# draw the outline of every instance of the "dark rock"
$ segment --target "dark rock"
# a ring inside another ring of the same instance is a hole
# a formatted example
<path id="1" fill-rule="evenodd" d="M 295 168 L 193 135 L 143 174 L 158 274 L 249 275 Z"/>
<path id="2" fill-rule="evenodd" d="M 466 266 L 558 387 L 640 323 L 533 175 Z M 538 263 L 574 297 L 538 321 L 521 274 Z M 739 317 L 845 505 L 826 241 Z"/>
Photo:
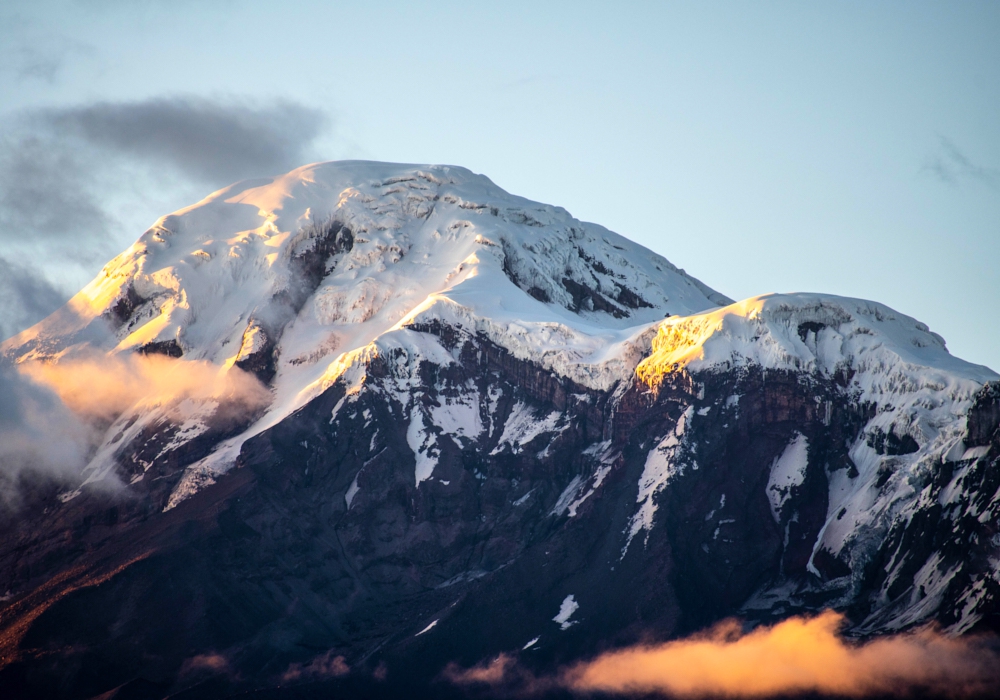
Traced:
<path id="1" fill-rule="evenodd" d="M 160 354 L 169 357 L 178 358 L 183 356 L 183 350 L 176 339 L 164 341 L 153 341 L 142 346 L 137 349 L 138 353 L 144 355 Z"/>
<path id="2" fill-rule="evenodd" d="M 985 446 L 997 441 L 1000 436 L 1000 381 L 987 383 L 975 397 L 973 405 L 969 411 L 967 421 L 967 436 L 965 441 L 968 446 Z"/>

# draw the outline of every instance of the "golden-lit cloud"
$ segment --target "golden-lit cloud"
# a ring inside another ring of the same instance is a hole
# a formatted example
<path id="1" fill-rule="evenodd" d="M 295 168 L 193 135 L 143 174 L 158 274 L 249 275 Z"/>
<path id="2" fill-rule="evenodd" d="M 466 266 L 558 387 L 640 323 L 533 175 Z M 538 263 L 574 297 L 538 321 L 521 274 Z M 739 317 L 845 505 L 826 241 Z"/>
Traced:
<path id="1" fill-rule="evenodd" d="M 953 698 L 991 697 L 1000 682 L 1000 654 L 981 638 L 954 638 L 932 629 L 883 637 L 857 643 L 838 634 L 845 620 L 841 614 L 828 611 L 814 617 L 794 617 L 771 626 L 760 627 L 744 634 L 738 621 L 725 621 L 703 634 L 659 645 L 641 645 L 605 653 L 595 658 L 568 666 L 552 677 L 534 678 L 505 655 L 487 664 L 463 670 L 451 665 L 443 675 L 454 683 L 517 686 L 526 695 L 561 688 L 584 694 L 660 694 L 673 698 L 761 698 L 807 694 L 846 697 L 929 695 Z"/>
<path id="2" fill-rule="evenodd" d="M 346 675 L 351 671 L 343 655 L 337 655 L 331 650 L 313 659 L 307 663 L 292 663 L 282 677 L 283 681 L 290 682 L 307 679 L 318 679 L 338 677 Z"/>
<path id="3" fill-rule="evenodd" d="M 105 432 L 117 418 L 151 413 L 158 420 L 180 424 L 192 418 L 225 431 L 251 420 L 272 399 L 268 390 L 254 376 L 235 367 L 220 367 L 209 362 L 170 358 L 159 355 L 108 355 L 95 353 L 15 364 L 0 359 L 0 508 L 18 507 L 21 481 L 37 477 L 75 484 L 97 447 L 108 437 Z M 112 474 L 102 483 L 105 488 L 117 488 L 121 483 Z"/>
<path id="4" fill-rule="evenodd" d="M 781 694 L 814 693 L 855 697 L 877 694 L 894 694 L 920 690 L 956 697 L 980 695 L 999 679 L 997 656 L 969 640 L 950 637 L 930 630 L 885 637 L 856 645 L 837 635 L 844 617 L 829 610 L 815 617 L 797 617 L 741 635 L 738 623 L 726 621 L 704 635 L 655 646 L 643 646 L 611 652 L 569 668 L 562 675 L 562 684 L 576 690 L 619 693 L 658 692 L 680 697 L 765 697 Z"/>
<path id="5" fill-rule="evenodd" d="M 110 420 L 134 406 L 168 406 L 186 400 L 198 402 L 213 401 L 222 406 L 237 407 L 242 410 L 255 410 L 266 403 L 270 398 L 267 390 L 255 377 L 234 367 L 223 368 L 206 361 L 177 359 L 158 355 L 124 355 L 112 356 L 95 354 L 87 357 L 45 362 L 31 362 L 20 364 L 19 369 L 30 378 L 54 391 L 68 408 L 81 417 Z"/>
<path id="6" fill-rule="evenodd" d="M 506 654 L 501 654 L 496 658 L 478 665 L 465 669 L 453 663 L 448 665 L 442 673 L 447 680 L 460 685 L 481 684 L 495 685 L 510 680 L 511 673 L 514 669 L 515 661 L 512 657 Z"/>

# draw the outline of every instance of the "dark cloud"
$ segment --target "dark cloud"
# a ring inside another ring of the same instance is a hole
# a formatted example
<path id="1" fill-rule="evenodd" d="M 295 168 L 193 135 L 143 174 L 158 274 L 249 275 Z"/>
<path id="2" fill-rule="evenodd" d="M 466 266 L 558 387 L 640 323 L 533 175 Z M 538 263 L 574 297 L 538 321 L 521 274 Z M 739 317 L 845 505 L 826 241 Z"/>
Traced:
<path id="1" fill-rule="evenodd" d="M 89 175 L 93 168 L 88 168 L 86 154 L 82 149 L 61 142 L 48 133 L 34 133 L 7 140 L 0 148 L 0 237 L 23 242 L 27 239 L 56 237 L 107 230 L 112 222 L 102 206 L 99 193 L 93 190 L 93 180 Z"/>
<path id="2" fill-rule="evenodd" d="M 49 282 L 39 270 L 0 257 L 0 340 L 5 339 L 21 329 L 28 327 L 39 321 L 55 310 L 67 300 L 69 295 Z"/>
<path id="3" fill-rule="evenodd" d="M 923 168 L 943 182 L 954 185 L 966 180 L 973 180 L 991 187 L 1000 186 L 1000 169 L 983 166 L 974 162 L 968 157 L 950 140 L 943 136 L 939 136 L 939 152 L 928 159 Z"/>
<path id="4" fill-rule="evenodd" d="M 311 160 L 310 146 L 328 125 L 322 112 L 288 101 L 261 107 L 242 102 L 180 97 L 121 103 L 104 102 L 65 108 L 53 108 L 20 115 L 0 146 L 0 238 L 22 241 L 37 237 L 101 238 L 117 223 L 106 201 L 128 195 L 143 200 L 142 183 L 159 184 L 173 176 L 175 186 L 218 188 L 244 178 L 281 173 Z"/>
<path id="5" fill-rule="evenodd" d="M 95 147 L 125 156 L 157 162 L 172 166 L 188 177 L 215 185 L 224 185 L 243 178 L 280 173 L 302 164 L 308 159 L 308 148 L 328 125 L 324 113 L 290 102 L 279 102 L 264 108 L 238 102 L 222 102 L 196 98 L 177 97 L 124 103 L 103 102 L 85 106 L 44 112 L 42 118 L 57 130 L 72 133 Z"/>
<path id="6" fill-rule="evenodd" d="M 329 125 L 322 112 L 287 100 L 264 105 L 236 99 L 218 100 L 184 96 L 128 102 L 104 102 L 23 112 L 6 119 L 0 129 L 0 256 L 77 270 L 69 287 L 81 285 L 159 216 L 237 180 L 280 173 L 318 158 L 311 147 Z M 8 308 L 0 313 L 0 331 L 9 336 L 48 310 L 53 296 L 40 280 L 33 288 L 22 269 L 9 280 L 0 269 L 0 296 Z"/>

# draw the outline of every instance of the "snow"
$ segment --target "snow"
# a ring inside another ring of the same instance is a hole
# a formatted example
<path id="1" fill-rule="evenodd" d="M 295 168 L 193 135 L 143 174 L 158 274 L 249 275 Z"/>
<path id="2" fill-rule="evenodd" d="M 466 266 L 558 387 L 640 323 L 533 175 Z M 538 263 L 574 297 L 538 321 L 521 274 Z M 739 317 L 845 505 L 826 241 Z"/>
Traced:
<path id="1" fill-rule="evenodd" d="M 550 513 L 551 515 L 560 516 L 569 509 L 571 504 L 576 498 L 583 486 L 583 478 L 577 474 L 569 483 L 561 493 Z"/>
<path id="2" fill-rule="evenodd" d="M 439 620 L 437 618 L 419 632 L 413 636 L 420 636 L 428 632 L 432 629 L 438 624 Z"/>
<path id="3" fill-rule="evenodd" d="M 520 506 L 526 503 L 536 489 L 534 488 L 527 492 L 522 496 L 511 503 L 515 506 Z"/>
<path id="4" fill-rule="evenodd" d="M 436 466 L 439 453 L 436 447 L 435 436 L 426 430 L 423 412 L 414 409 L 406 436 L 409 445 L 414 454 L 416 462 L 415 471 L 415 484 L 418 485 L 431 477 Z"/>
<path id="5" fill-rule="evenodd" d="M 775 522 L 779 522 L 782 509 L 790 496 L 793 489 L 803 484 L 805 479 L 808 455 L 808 439 L 798 432 L 782 453 L 772 464 L 766 490 Z"/>
<path id="6" fill-rule="evenodd" d="M 647 536 L 652 529 L 657 508 L 654 497 L 659 492 L 675 477 L 683 473 L 684 465 L 679 459 L 685 430 L 694 413 L 693 404 L 681 415 L 672 431 L 655 447 L 649 451 L 639 483 L 636 502 L 641 505 L 631 519 L 626 543 L 622 551 L 623 558 L 635 536 L 644 530 Z"/>
<path id="7" fill-rule="evenodd" d="M 602 227 L 576 220 L 566 210 L 510 195 L 483 176 L 458 167 L 346 161 L 308 165 L 277 177 L 236 183 L 157 221 L 61 310 L 0 346 L 0 354 L 19 360 L 69 356 L 85 348 L 120 355 L 152 341 L 177 340 L 186 360 L 207 360 L 224 369 L 276 343 L 278 372 L 270 387 L 273 397 L 269 408 L 245 432 L 190 469 L 170 501 L 176 503 L 233 465 L 244 441 L 275 424 L 340 379 L 354 385 L 363 379 L 363 363 L 393 346 L 409 325 L 438 319 L 488 337 L 514 354 L 591 387 L 607 389 L 628 376 L 649 348 L 656 324 L 666 314 L 689 314 L 730 302 L 657 255 Z M 299 278 L 294 261 L 315 247 L 328 222 L 350 228 L 354 247 L 332 257 L 318 286 L 296 311 L 285 302 Z M 584 305 L 577 310 L 563 279 L 586 283 L 621 308 L 620 318 Z M 142 298 L 129 323 L 109 334 L 103 319 L 130 288 Z M 453 406 L 454 415 L 429 416 L 427 425 L 455 422 L 454 434 L 472 437 L 478 429 L 473 412 Z M 419 422 L 413 425 L 421 476 L 433 471 L 433 450 L 425 445 Z M 630 289 L 648 305 L 633 309 L 619 302 L 620 288 Z M 551 301 L 541 303 L 523 290 L 543 289 Z"/>
<path id="8" fill-rule="evenodd" d="M 579 608 L 579 605 L 575 599 L 574 594 L 569 594 L 562 602 L 558 613 L 552 620 L 559 624 L 561 630 L 565 631 L 578 622 L 569 620 Z"/>
<path id="9" fill-rule="evenodd" d="M 986 448 L 961 445 L 971 398 L 984 382 L 1000 378 L 991 370 L 955 359 L 928 327 L 879 303 L 821 294 L 765 295 L 733 303 L 651 252 L 600 226 L 579 221 L 564 210 L 508 194 L 484 177 L 458 167 L 345 161 L 309 165 L 279 176 L 234 184 L 158 221 L 60 310 L 0 346 L 0 354 L 16 362 L 70 360 L 96 352 L 113 359 L 154 341 L 176 341 L 184 353 L 178 363 L 207 362 L 228 373 L 236 363 L 275 346 L 276 374 L 267 389 L 269 402 L 243 433 L 220 442 L 210 454 L 188 466 L 165 505 L 168 511 L 233 468 L 245 441 L 271 427 L 337 383 L 346 392 L 329 417 L 353 412 L 373 359 L 386 359 L 390 375 L 379 384 L 402 408 L 418 486 L 433 476 L 444 439 L 458 443 L 500 433 L 494 452 L 520 454 L 533 439 L 565 428 L 565 416 L 555 411 L 538 413 L 519 400 L 501 426 L 500 408 L 512 400 L 496 392 L 481 397 L 474 387 L 450 387 L 439 406 L 419 402 L 421 362 L 446 366 L 456 359 L 435 337 L 413 329 L 437 321 L 488 339 L 512 354 L 591 389 L 610 391 L 636 374 L 651 387 L 679 368 L 694 374 L 758 365 L 766 370 L 789 370 L 819 379 L 849 376 L 848 399 L 875 407 L 874 415 L 849 450 L 858 476 L 841 469 L 830 473 L 829 510 L 812 555 L 824 547 L 835 554 L 881 532 L 935 499 L 951 505 L 961 489 L 962 469 L 942 493 L 927 494 L 921 486 L 945 458 L 966 462 L 986 456 Z M 212 402 L 165 406 L 139 401 L 100 435 L 82 480 L 92 484 L 114 476 L 122 446 L 168 413 L 177 429 L 163 449 L 178 451 L 208 428 Z M 684 448 L 685 426 L 696 418 L 692 407 L 646 456 L 622 555 L 636 536 L 653 528 L 658 494 L 687 468 L 698 468 Z M 802 477 L 808 442 L 796 437 L 772 467 L 767 493 L 776 516 Z M 576 517 L 580 506 L 600 488 L 615 456 L 592 454 L 592 472 L 574 478 L 562 493 L 553 512 Z M 334 226 L 348 228 L 354 244 L 329 257 L 310 288 L 302 290 L 301 261 Z M 920 448 L 909 455 L 879 455 L 866 441 L 878 432 L 911 437 Z M 591 298 L 575 299 L 564 279 L 598 292 L 619 314 L 598 311 Z M 108 321 L 121 299 L 136 303 L 129 322 L 109 330 Z M 928 569 L 925 584 L 937 587 L 947 574 Z M 636 309 L 624 302 L 623 289 L 642 298 Z M 733 394 L 719 410 L 739 410 L 739 396 Z M 345 497 L 348 508 L 358 493 L 356 479 Z M 830 423 L 832 406 L 819 407 L 823 423 Z M 68 500 L 81 491 L 71 487 L 59 497 Z M 931 604 L 914 601 L 915 616 Z"/>
<path id="10" fill-rule="evenodd" d="M 828 383 L 835 376 L 850 378 L 845 389 L 849 402 L 871 405 L 874 414 L 848 449 L 857 474 L 842 468 L 829 473 L 829 508 L 807 566 L 814 575 L 821 576 L 812 561 L 821 548 L 835 554 L 874 547 L 894 523 L 906 523 L 920 509 L 936 503 L 951 505 L 959 500 L 966 467 L 959 467 L 950 484 L 935 490 L 925 486 L 944 461 L 978 460 L 989 450 L 964 446 L 965 416 L 982 384 L 1000 379 L 991 369 L 962 361 L 949 354 L 943 340 L 918 321 L 875 302 L 830 295 L 801 293 L 764 295 L 689 316 L 667 318 L 659 324 L 650 355 L 635 368 L 639 378 L 653 388 L 668 375 L 683 368 L 694 375 L 751 367 L 797 372 L 804 382 L 811 378 Z M 772 467 L 767 493 L 776 518 L 794 486 L 803 479 L 808 445 L 805 437 L 796 437 Z M 940 571 L 933 561 L 920 570 L 914 592 L 923 586 L 926 596 L 913 599 L 892 624 L 913 625 L 937 609 L 955 570 Z M 640 500 L 655 490 L 677 470 L 672 443 L 665 442 L 662 450 L 651 453 L 640 486 Z M 919 449 L 904 455 L 879 454 L 868 442 L 879 434 L 911 437 Z M 631 536 L 649 524 L 656 507 L 648 497 L 633 522 Z M 830 424 L 832 406 L 825 402 L 819 415 L 824 424 Z M 738 406 L 737 395 L 725 403 Z"/>
<path id="11" fill-rule="evenodd" d="M 527 642 L 522 648 L 522 650 L 526 650 L 534 646 L 540 640 L 540 636 L 537 636 Z"/>
<path id="12" fill-rule="evenodd" d="M 360 471 L 356 474 L 345 494 L 345 503 L 349 511 L 354 498 L 360 490 L 358 483 L 358 476 L 360 475 Z"/>
<path id="13" fill-rule="evenodd" d="M 529 443 L 539 435 L 552 433 L 558 426 L 562 414 L 554 410 L 541 419 L 537 416 L 531 407 L 524 403 L 519 401 L 513 409 L 505 424 L 500 438 L 495 448 L 491 451 L 491 455 L 496 455 L 503 451 L 504 447 L 509 447 L 513 454 L 518 454 L 523 450 L 523 446 Z"/>

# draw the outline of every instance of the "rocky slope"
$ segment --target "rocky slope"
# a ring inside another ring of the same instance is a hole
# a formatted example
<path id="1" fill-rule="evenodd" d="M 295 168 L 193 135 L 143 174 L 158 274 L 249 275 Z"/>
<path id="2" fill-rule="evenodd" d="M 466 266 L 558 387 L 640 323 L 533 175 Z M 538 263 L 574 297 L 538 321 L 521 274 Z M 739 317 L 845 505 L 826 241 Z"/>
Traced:
<path id="1" fill-rule="evenodd" d="M 54 387 L 97 434 L 77 480 L 21 479 L 22 504 L 4 514 L 0 550 L 0 687 L 27 697 L 280 697 L 464 693 L 441 679 L 443 668 L 512 653 L 541 670 L 613 646 L 686 634 L 733 615 L 757 623 L 830 607 L 846 612 L 856 635 L 876 634 L 936 621 L 955 634 L 997 626 L 1000 588 L 1000 376 L 952 357 L 926 326 L 876 303 L 823 295 L 772 295 L 733 303 L 649 251 L 560 209 L 519 199 L 461 168 L 347 162 L 308 166 L 273 180 L 239 183 L 158 222 L 61 311 L 2 345 L 2 353 L 26 375 Z M 108 366 L 121 383 L 139 386 L 100 410 L 68 387 L 73 376 L 104 380 Z"/>

